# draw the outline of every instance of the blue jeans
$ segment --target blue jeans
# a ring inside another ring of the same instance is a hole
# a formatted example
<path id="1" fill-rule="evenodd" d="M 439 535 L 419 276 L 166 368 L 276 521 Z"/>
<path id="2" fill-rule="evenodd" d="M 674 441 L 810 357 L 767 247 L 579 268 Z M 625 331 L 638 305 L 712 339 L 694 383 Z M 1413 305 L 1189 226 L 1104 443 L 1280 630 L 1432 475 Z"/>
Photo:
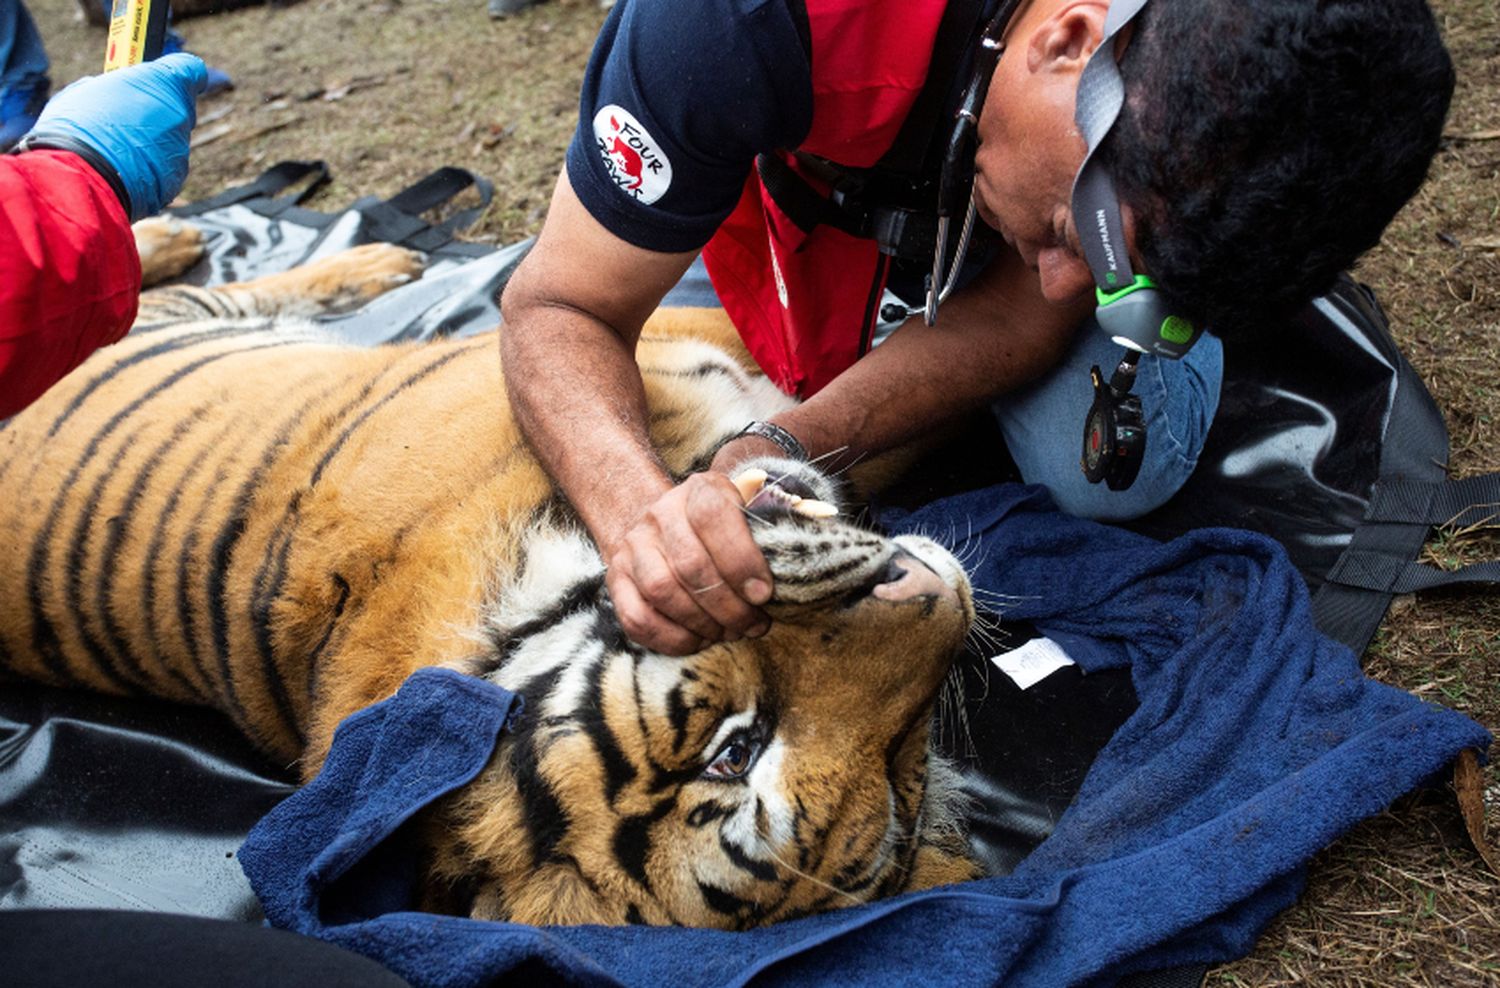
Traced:
<path id="1" fill-rule="evenodd" d="M 34 81 L 37 77 L 45 76 L 49 68 L 49 62 L 39 34 L 32 19 L 21 0 L 0 0 L 0 94 L 12 86 Z"/>
<path id="2" fill-rule="evenodd" d="M 1181 361 L 1145 356 L 1141 359 L 1133 392 L 1140 397 L 1147 427 L 1147 438 L 1139 476 L 1126 491 L 1112 491 L 1103 483 L 1089 484 L 1080 467 L 1084 422 L 1094 397 L 1089 368 L 1097 364 L 1107 379 L 1124 352 L 1091 321 L 1079 330 L 1070 353 L 1042 379 L 997 401 L 991 408 L 1025 482 L 1046 486 L 1061 510 L 1070 515 L 1101 520 L 1120 520 L 1138 517 L 1165 503 L 1184 484 L 1196 465 L 1219 402 L 1223 365 L 1222 345 L 1216 337 L 1204 335 Z"/>

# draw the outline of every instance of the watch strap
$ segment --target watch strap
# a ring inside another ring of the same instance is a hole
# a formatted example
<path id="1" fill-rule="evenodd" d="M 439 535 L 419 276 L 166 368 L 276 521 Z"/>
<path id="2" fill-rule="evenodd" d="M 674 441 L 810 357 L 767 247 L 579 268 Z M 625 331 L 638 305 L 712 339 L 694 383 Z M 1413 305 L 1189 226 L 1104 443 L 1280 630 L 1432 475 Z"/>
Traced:
<path id="1" fill-rule="evenodd" d="M 809 457 L 807 450 L 792 434 L 782 427 L 771 422 L 751 421 L 734 437 L 754 436 L 765 439 L 780 447 L 787 456 L 800 461 L 807 461 Z"/>

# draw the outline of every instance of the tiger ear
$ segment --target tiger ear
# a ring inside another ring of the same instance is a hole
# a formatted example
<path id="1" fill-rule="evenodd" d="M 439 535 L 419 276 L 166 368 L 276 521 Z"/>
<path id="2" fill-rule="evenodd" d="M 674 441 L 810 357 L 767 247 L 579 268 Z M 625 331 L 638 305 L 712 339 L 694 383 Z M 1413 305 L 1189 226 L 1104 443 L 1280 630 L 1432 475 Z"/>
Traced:
<path id="1" fill-rule="evenodd" d="M 588 924 L 619 925 L 625 922 L 623 909 L 610 907 L 570 861 L 542 866 L 520 886 L 512 889 L 503 897 L 508 909 L 495 908 L 501 900 L 501 888 L 498 882 L 482 888 L 472 904 L 471 917 L 478 919 L 501 919 L 533 925 L 577 925 Z"/>

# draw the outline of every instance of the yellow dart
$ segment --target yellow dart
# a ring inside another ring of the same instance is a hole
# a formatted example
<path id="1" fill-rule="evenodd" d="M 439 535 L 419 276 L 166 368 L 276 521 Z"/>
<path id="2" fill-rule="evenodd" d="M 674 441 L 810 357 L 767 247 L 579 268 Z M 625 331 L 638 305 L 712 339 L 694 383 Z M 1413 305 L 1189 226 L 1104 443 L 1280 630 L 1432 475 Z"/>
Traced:
<path id="1" fill-rule="evenodd" d="M 168 14 L 169 0 L 113 0 L 110 18 L 104 71 L 152 60 L 161 54 L 165 38 Z"/>

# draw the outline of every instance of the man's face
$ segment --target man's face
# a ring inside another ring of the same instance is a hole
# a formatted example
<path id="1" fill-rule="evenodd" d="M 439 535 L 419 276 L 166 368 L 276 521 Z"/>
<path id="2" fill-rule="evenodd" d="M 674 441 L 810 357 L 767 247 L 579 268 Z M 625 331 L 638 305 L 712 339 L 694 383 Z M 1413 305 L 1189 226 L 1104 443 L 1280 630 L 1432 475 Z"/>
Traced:
<path id="1" fill-rule="evenodd" d="M 1075 301 L 1088 295 L 1094 283 L 1080 248 L 1069 205 L 1073 180 L 1084 159 L 1087 145 L 1073 120 L 1079 74 L 1102 32 L 1103 5 L 1063 1 L 1031 3 L 1008 34 L 1006 49 L 997 66 L 978 124 L 979 144 L 976 157 L 976 204 L 979 217 L 1000 233 L 1038 275 L 1043 296 L 1055 303 Z M 1129 208 L 1123 209 L 1127 243 L 1134 257 L 1134 228 Z"/>

